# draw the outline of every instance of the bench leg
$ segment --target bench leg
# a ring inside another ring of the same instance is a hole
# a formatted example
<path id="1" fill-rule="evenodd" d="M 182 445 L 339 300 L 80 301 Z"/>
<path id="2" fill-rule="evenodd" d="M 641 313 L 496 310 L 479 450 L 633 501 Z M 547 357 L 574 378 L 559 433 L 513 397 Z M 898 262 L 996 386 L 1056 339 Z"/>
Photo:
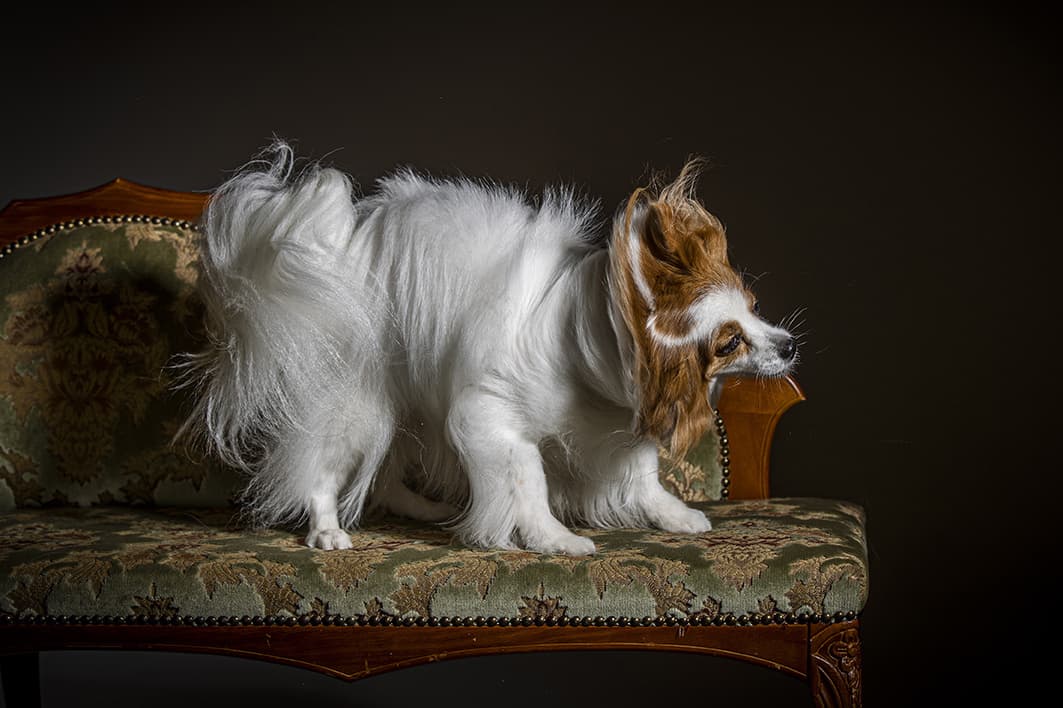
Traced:
<path id="1" fill-rule="evenodd" d="M 0 655 L 0 679 L 6 706 L 10 708 L 40 708 L 39 653 Z"/>
<path id="2" fill-rule="evenodd" d="M 824 625 L 814 625 L 810 627 L 809 653 L 809 679 L 816 705 L 826 708 L 859 708 L 862 704 L 862 667 L 861 644 L 858 620 Z"/>

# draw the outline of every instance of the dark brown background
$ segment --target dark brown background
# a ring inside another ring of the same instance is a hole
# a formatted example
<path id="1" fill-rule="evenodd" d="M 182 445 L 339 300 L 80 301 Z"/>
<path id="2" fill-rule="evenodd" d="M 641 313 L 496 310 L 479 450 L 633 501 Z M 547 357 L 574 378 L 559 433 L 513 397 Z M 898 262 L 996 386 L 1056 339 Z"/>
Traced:
<path id="1" fill-rule="evenodd" d="M 870 706 L 917 705 L 995 695 L 1042 680 L 1038 657 L 1058 650 L 1059 564 L 1055 518 L 1060 469 L 1045 414 L 1058 399 L 1057 281 L 1060 120 L 1058 24 L 1033 4 L 791 8 L 763 5 L 734 9 L 535 3 L 458 8 L 288 2 L 222 9 L 203 4 L 116 4 L 68 9 L 8 8 L 3 19 L 0 202 L 79 191 L 119 176 L 155 186 L 208 191 L 275 134 L 295 141 L 302 156 L 325 159 L 355 176 L 364 187 L 399 164 L 538 187 L 562 179 L 601 199 L 607 215 L 651 169 L 674 173 L 691 153 L 711 159 L 699 193 L 730 229 L 733 261 L 754 276 L 766 314 L 776 319 L 804 307 L 804 347 L 798 376 L 810 399 L 784 418 L 775 450 L 775 494 L 836 496 L 866 505 L 871 541 L 871 596 L 864 618 L 866 703 Z M 329 704 L 403 706 L 462 700 L 468 705 L 644 705 L 686 701 L 729 706 L 747 692 L 755 705 L 807 705 L 804 687 L 793 679 L 723 659 L 632 653 L 492 657 L 423 667 L 350 684 L 293 669 L 222 658 L 99 653 L 48 655 L 43 664 L 45 705 L 205 705 L 204 694 L 261 706 Z"/>

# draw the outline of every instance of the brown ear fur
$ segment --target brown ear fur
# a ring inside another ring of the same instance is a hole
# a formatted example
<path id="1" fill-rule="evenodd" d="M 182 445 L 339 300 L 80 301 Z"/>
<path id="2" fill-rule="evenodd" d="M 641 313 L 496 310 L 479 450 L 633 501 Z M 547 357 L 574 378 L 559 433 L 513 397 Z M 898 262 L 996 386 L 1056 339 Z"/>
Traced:
<path id="1" fill-rule="evenodd" d="M 699 296 L 711 288 L 726 285 L 741 287 L 741 279 L 728 265 L 726 237 L 721 223 L 696 200 L 694 193 L 700 162 L 694 159 L 686 164 L 676 180 L 655 192 L 652 188 L 638 188 L 630 197 L 622 219 L 617 220 L 613 240 L 610 280 L 613 294 L 634 343 L 636 387 L 639 395 L 636 430 L 667 445 L 674 456 L 680 457 L 701 438 L 714 416 L 707 393 L 708 381 L 716 370 L 712 349 L 695 341 L 667 346 L 652 336 L 648 323 L 653 316 L 656 331 L 681 339 L 694 324 L 686 316 L 687 309 Z M 639 273 L 651 300 L 638 288 Z"/>

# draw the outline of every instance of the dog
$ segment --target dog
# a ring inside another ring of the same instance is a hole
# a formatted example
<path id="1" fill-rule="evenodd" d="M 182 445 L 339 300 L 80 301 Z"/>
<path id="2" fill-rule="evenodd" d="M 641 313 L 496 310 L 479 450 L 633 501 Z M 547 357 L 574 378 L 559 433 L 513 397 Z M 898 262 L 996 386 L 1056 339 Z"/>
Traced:
<path id="1" fill-rule="evenodd" d="M 687 535 L 710 531 L 710 520 L 665 490 L 658 480 L 658 446 L 679 457 L 703 435 L 713 417 L 713 398 L 726 376 L 783 376 L 796 364 L 795 337 L 760 317 L 756 300 L 729 262 L 724 227 L 694 196 L 700 161 L 691 159 L 670 184 L 637 188 L 613 216 L 611 229 L 596 229 L 597 209 L 566 187 L 547 189 L 539 198 L 489 181 L 432 178 L 404 168 L 379 181 L 374 193 L 356 198 L 352 179 L 338 169 L 296 159 L 290 144 L 278 139 L 211 193 L 201 221 L 202 261 L 199 289 L 205 307 L 206 347 L 183 360 L 180 385 L 195 389 L 194 407 L 182 431 L 204 442 L 209 451 L 248 474 L 242 503 L 261 525 L 306 524 L 306 545 L 326 550 L 351 548 L 348 532 L 372 509 L 444 525 L 467 545 L 580 556 L 595 553 L 595 544 L 568 526 L 657 528 Z"/>

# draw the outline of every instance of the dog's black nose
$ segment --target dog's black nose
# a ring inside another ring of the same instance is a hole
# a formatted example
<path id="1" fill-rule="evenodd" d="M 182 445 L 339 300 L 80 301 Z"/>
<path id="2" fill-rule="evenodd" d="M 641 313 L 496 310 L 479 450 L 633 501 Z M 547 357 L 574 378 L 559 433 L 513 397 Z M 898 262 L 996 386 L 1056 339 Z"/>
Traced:
<path id="1" fill-rule="evenodd" d="M 796 354 L 797 348 L 797 344 L 793 338 L 789 338 L 780 344 L 778 350 L 779 356 L 783 359 L 788 361 L 793 359 Z"/>

